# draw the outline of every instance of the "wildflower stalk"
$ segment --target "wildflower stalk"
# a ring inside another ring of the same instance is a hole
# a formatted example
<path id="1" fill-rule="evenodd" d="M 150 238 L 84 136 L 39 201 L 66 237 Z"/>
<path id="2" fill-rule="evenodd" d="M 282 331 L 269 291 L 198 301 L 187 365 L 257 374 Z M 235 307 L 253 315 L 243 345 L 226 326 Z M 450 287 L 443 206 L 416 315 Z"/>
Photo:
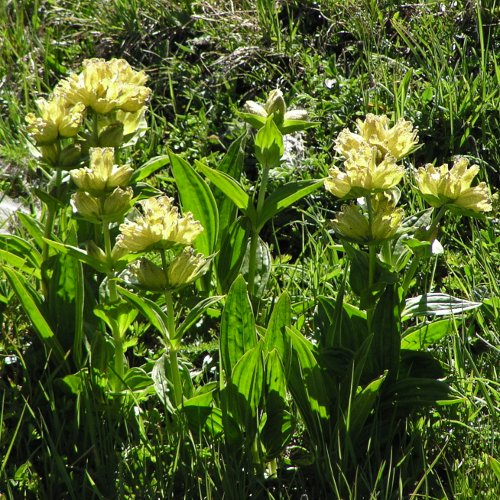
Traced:
<path id="1" fill-rule="evenodd" d="M 374 282 L 375 277 L 376 259 L 376 246 L 372 244 L 368 246 L 369 254 L 368 279 L 368 289 L 370 292 Z M 364 199 L 366 199 L 367 211 L 368 212 L 369 230 L 370 237 L 372 237 L 373 210 L 371 199 L 371 195 L 369 195 Z M 367 309 L 367 321 L 370 332 L 372 328 L 373 306 Z"/>
<path id="2" fill-rule="evenodd" d="M 51 204 L 47 204 L 47 218 L 45 223 L 44 232 L 44 240 L 42 246 L 42 264 L 48 260 L 49 252 L 49 246 L 45 239 L 51 239 L 53 230 L 56 213 L 56 207 Z M 56 172 L 55 183 L 55 187 L 58 193 L 60 186 L 62 182 L 62 172 L 59 168 Z M 47 283 L 42 279 L 42 291 L 45 297 L 47 293 Z"/>
<path id="3" fill-rule="evenodd" d="M 254 292 L 254 285 L 256 270 L 256 262 L 259 236 L 260 230 L 256 227 L 252 227 L 249 255 L 249 263 L 248 276 L 247 289 L 250 296 L 253 296 Z M 270 165 L 266 162 L 263 165 L 262 176 L 259 187 L 257 202 L 257 219 L 258 221 L 264 204 L 269 176 Z"/>
<path id="4" fill-rule="evenodd" d="M 169 353 L 169 357 L 174 393 L 174 405 L 177 407 L 182 404 L 183 398 L 182 386 L 178 359 L 177 354 L 177 346 L 173 345 L 172 340 L 175 336 L 175 326 L 174 307 L 172 293 L 169 289 L 164 291 L 167 310 L 167 328 L 170 339 L 168 343 Z M 162 262 L 162 267 L 168 282 L 167 272 L 168 266 L 164 249 L 160 249 L 160 253 Z"/>
<path id="5" fill-rule="evenodd" d="M 115 350 L 114 357 L 114 367 L 116 376 L 115 385 L 115 391 L 119 391 L 122 387 L 122 381 L 124 377 L 125 370 L 124 361 L 124 347 L 123 349 L 124 340 L 119 332 L 118 325 L 113 321 L 111 327 Z M 110 304 L 114 304 L 118 302 L 119 298 L 114 277 L 112 252 L 109 222 L 105 222 L 102 224 L 103 230 L 104 244 L 107 263 L 108 267 L 107 276 L 108 280 L 109 300 Z"/>

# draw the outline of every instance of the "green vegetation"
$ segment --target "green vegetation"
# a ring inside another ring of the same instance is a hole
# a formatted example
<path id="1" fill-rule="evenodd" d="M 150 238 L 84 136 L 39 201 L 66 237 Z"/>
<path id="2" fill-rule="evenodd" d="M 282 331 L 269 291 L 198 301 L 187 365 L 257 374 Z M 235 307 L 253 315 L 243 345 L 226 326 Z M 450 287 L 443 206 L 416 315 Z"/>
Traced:
<path id="1" fill-rule="evenodd" d="M 497 499 L 500 489 L 500 241 L 498 192 L 500 185 L 500 5 L 496 0 L 410 3 L 372 0 L 275 1 L 67 0 L 9 0 L 0 4 L 0 208 L 13 201 L 22 208 L 0 225 L 0 498 L 182 498 Z"/>

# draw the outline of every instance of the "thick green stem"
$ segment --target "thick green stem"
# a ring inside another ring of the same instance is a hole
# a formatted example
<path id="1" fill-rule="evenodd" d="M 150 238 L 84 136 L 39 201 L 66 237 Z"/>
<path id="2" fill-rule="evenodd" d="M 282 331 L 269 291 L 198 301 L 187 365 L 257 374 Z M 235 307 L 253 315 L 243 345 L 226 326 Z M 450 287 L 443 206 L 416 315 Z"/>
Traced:
<path id="1" fill-rule="evenodd" d="M 371 292 L 374 282 L 375 277 L 376 259 L 376 247 L 373 245 L 369 245 L 369 267 L 368 272 L 369 270 L 368 283 L 368 288 Z M 371 331 L 372 327 L 372 322 L 374 307 L 370 306 L 367 310 L 367 320 L 369 331 Z"/>
<path id="2" fill-rule="evenodd" d="M 258 243 L 260 228 L 258 227 L 252 227 L 249 255 L 249 261 L 247 283 L 247 288 L 248 292 L 251 297 L 254 295 L 254 285 L 256 270 Z M 264 203 L 269 175 L 269 167 L 268 163 L 263 165 L 262 175 L 258 191 L 257 202 L 257 225 L 259 220 Z"/>
<path id="3" fill-rule="evenodd" d="M 110 231 L 109 222 L 104 222 L 102 226 L 104 239 L 105 251 L 107 262 L 108 270 L 107 274 L 110 300 L 111 303 L 117 302 L 119 298 L 118 296 L 114 274 L 113 265 L 112 251 Z"/>
<path id="4" fill-rule="evenodd" d="M 53 231 L 56 213 L 56 207 L 51 204 L 47 204 L 47 217 L 45 222 L 44 233 L 44 239 L 51 239 Z M 42 244 L 42 264 L 46 262 L 48 258 L 49 254 L 49 247 L 48 243 L 44 240 Z M 55 186 L 57 194 L 59 194 L 59 189 L 62 182 L 62 172 L 59 168 L 56 172 L 55 182 Z M 46 297 L 48 286 L 43 279 L 41 284 L 42 288 L 42 292 Z"/>
<path id="5" fill-rule="evenodd" d="M 117 291 L 114 273 L 113 264 L 111 240 L 109 223 L 105 221 L 102 225 L 106 258 L 108 270 L 107 273 L 109 296 L 109 303 L 113 304 L 119 301 L 119 296 Z M 116 377 L 114 388 L 118 393 L 122 388 L 122 381 L 124 377 L 125 370 L 124 361 L 124 339 L 121 335 L 116 325 L 112 329 L 112 334 L 115 348 L 114 359 L 114 366 Z"/>
<path id="6" fill-rule="evenodd" d="M 114 388 L 118 393 L 122 388 L 122 381 L 124 377 L 125 366 L 124 365 L 124 354 L 123 341 L 124 339 L 120 337 L 118 332 L 112 332 L 113 334 L 115 350 L 114 357 L 114 367 L 116 378 L 114 382 Z"/>
<path id="7" fill-rule="evenodd" d="M 259 235 L 258 231 L 254 228 L 252 228 L 250 245 L 249 254 L 249 264 L 248 268 L 247 287 L 248 293 L 252 298 L 254 294 L 254 285 L 256 270 L 256 263 L 258 244 Z"/>
<path id="8" fill-rule="evenodd" d="M 377 250 L 375 245 L 369 245 L 369 256 L 368 279 L 368 289 L 370 293 L 371 293 L 375 278 L 376 260 L 376 256 Z M 372 236 L 373 210 L 371 200 L 371 195 L 366 196 L 366 202 L 368 215 L 369 227 L 369 234 L 371 240 Z M 373 330 L 372 329 L 372 322 L 374 307 L 370 306 L 367 310 L 367 320 L 369 331 Z"/>
<path id="9" fill-rule="evenodd" d="M 181 405 L 183 401 L 183 392 L 178 359 L 177 354 L 178 349 L 176 337 L 175 314 L 172 293 L 170 290 L 165 290 L 165 298 L 167 310 L 167 326 L 169 337 L 168 347 L 169 351 L 169 358 L 171 371 L 174 396 L 174 406 L 177 407 Z M 168 267 L 165 252 L 162 248 L 160 252 L 163 270 L 167 278 Z"/>

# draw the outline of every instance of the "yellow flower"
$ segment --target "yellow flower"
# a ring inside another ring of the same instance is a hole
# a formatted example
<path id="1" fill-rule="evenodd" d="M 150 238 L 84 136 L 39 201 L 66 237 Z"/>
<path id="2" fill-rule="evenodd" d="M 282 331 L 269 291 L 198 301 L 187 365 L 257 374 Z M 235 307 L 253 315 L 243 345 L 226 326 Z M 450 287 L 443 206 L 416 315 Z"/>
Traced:
<path id="1" fill-rule="evenodd" d="M 402 209 L 396 209 L 392 203 L 387 200 L 382 201 L 378 199 L 372 208 L 373 212 L 371 224 L 368 217 L 362 213 L 360 207 L 356 205 L 342 206 L 341 211 L 333 221 L 332 225 L 335 231 L 341 238 L 358 243 L 370 244 L 379 243 L 385 240 L 393 238 L 397 235 L 398 230 L 401 225 L 404 213 Z"/>
<path id="2" fill-rule="evenodd" d="M 54 142 L 60 137 L 72 137 L 78 134 L 84 118 L 85 106 L 79 103 L 73 105 L 69 103 L 61 97 L 56 96 L 48 100 L 41 98 L 36 101 L 40 116 L 30 113 L 26 116 L 27 130 L 37 144 L 42 145 L 50 144 Z"/>
<path id="3" fill-rule="evenodd" d="M 124 59 L 113 59 L 109 61 L 102 59 L 90 59 L 83 62 L 83 69 L 81 73 L 72 75 L 58 84 L 55 91 L 59 95 L 63 95 L 70 103 L 81 103 L 100 114 L 106 114 L 117 109 L 129 112 L 137 112 L 145 105 L 151 94 L 151 89 L 144 86 L 147 78 L 144 72 L 135 72 Z"/>
<path id="4" fill-rule="evenodd" d="M 192 247 L 185 247 L 174 259 L 168 266 L 166 273 L 163 268 L 155 264 L 148 259 L 142 258 L 129 266 L 128 273 L 131 279 L 132 283 L 148 290 L 156 291 L 179 288 L 194 281 L 206 271 L 208 262 L 206 258 L 201 254 L 196 254 Z"/>
<path id="5" fill-rule="evenodd" d="M 345 172 L 336 167 L 332 167 L 329 171 L 329 176 L 325 181 L 325 185 L 326 189 L 339 198 L 365 196 L 370 193 L 390 189 L 397 185 L 404 175 L 404 168 L 396 164 L 394 156 L 386 155 L 382 161 L 377 161 L 377 148 L 362 144 L 359 148 L 351 150 L 349 155 L 345 162 Z"/>
<path id="6" fill-rule="evenodd" d="M 90 168 L 84 168 L 73 170 L 70 173 L 73 182 L 81 189 L 91 193 L 98 194 L 112 190 L 119 186 L 126 186 L 128 183 L 133 172 L 132 168 L 128 166 L 119 166 L 114 164 L 114 148 L 90 148 Z"/>
<path id="7" fill-rule="evenodd" d="M 172 261 L 167 270 L 168 280 L 170 287 L 177 288 L 190 283 L 206 272 L 208 260 L 200 253 L 196 254 L 192 247 L 187 247 Z"/>
<path id="8" fill-rule="evenodd" d="M 398 160 L 405 156 L 418 142 L 417 132 L 413 130 L 411 122 L 401 119 L 391 128 L 389 126 L 389 121 L 388 117 L 384 115 L 378 116 L 372 114 L 368 114 L 364 121 L 357 120 L 358 133 L 351 132 L 345 128 L 339 135 L 336 141 L 335 149 L 342 155 L 347 158 L 355 151 L 364 144 L 377 147 L 381 158 L 388 154 Z"/>
<path id="9" fill-rule="evenodd" d="M 140 202 L 143 210 L 143 215 L 138 216 L 135 221 L 130 220 L 120 225 L 120 234 L 117 239 L 117 244 L 133 252 L 139 252 L 156 248 L 168 249 L 176 245 L 190 245 L 203 230 L 201 224 L 193 218 L 192 213 L 187 213 L 184 217 L 180 217 L 177 207 L 172 206 L 173 199 L 164 196 L 157 198 L 151 198 Z"/>
<path id="10" fill-rule="evenodd" d="M 476 187 L 471 187 L 471 183 L 479 170 L 479 166 L 473 165 L 468 169 L 469 161 L 463 157 L 459 157 L 455 159 L 453 167 L 449 170 L 447 163 L 437 168 L 430 164 L 419 168 L 416 174 L 416 179 L 417 187 L 426 201 L 432 206 L 436 207 L 440 207 L 444 205 L 450 205 L 478 212 L 485 212 L 493 210 L 489 196 L 487 186 L 485 182 L 480 182 Z"/>

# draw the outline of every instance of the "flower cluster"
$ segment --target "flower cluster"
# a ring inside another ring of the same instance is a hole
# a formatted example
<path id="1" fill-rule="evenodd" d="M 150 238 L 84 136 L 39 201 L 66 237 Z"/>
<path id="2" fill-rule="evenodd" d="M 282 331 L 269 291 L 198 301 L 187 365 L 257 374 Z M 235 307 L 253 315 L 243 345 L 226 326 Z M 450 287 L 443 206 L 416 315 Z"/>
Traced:
<path id="1" fill-rule="evenodd" d="M 479 166 L 473 165 L 468 168 L 469 163 L 467 159 L 463 157 L 457 157 L 451 170 L 446 163 L 437 168 L 430 164 L 418 169 L 416 176 L 417 187 L 423 197 L 431 206 L 435 207 L 450 206 L 470 210 L 474 212 L 487 212 L 492 210 L 492 206 L 487 187 L 486 182 L 480 182 L 476 187 L 471 187 L 471 183 L 479 171 Z"/>
<path id="2" fill-rule="evenodd" d="M 77 192 L 72 197 L 72 203 L 77 212 L 82 216 L 93 221 L 104 221 L 111 222 L 118 221 L 130 207 L 133 196 L 132 188 L 127 187 L 133 171 L 131 167 L 114 165 L 114 148 L 90 148 L 90 167 L 81 168 L 72 170 L 70 174 L 73 181 L 78 188 Z"/>
<path id="3" fill-rule="evenodd" d="M 69 169 L 77 166 L 90 147 L 104 146 L 117 147 L 133 143 L 146 129 L 144 117 L 151 90 L 145 86 L 147 77 L 143 71 L 135 72 L 124 59 L 114 59 L 107 61 L 100 59 L 90 59 L 83 62 L 83 70 L 78 74 L 73 74 L 59 82 L 48 99 L 37 99 L 36 104 L 38 109 L 37 113 L 30 113 L 26 116 L 27 132 L 46 163 L 55 168 Z"/>
<path id="4" fill-rule="evenodd" d="M 417 143 L 417 135 L 409 121 L 399 120 L 393 127 L 389 127 L 389 120 L 387 116 L 377 116 L 369 114 L 364 121 L 357 120 L 357 133 L 344 129 L 339 135 L 335 143 L 335 149 L 344 159 L 344 168 L 332 167 L 325 182 L 325 188 L 340 199 L 364 198 L 364 212 L 358 205 L 344 206 L 333 222 L 333 228 L 341 238 L 351 241 L 368 244 L 377 243 L 395 237 L 403 217 L 402 209 L 396 208 L 394 198 L 387 194 L 397 186 L 404 176 L 404 167 L 396 162 L 411 151 Z"/>
<path id="5" fill-rule="evenodd" d="M 172 205 L 173 199 L 165 196 L 150 198 L 140 202 L 143 213 L 134 220 L 128 220 L 120 225 L 120 234 L 117 239 L 117 244 L 131 252 L 141 252 L 156 249 L 169 249 L 176 245 L 191 245 L 195 239 L 203 230 L 201 224 L 193 218 L 192 214 L 188 212 L 184 218 L 180 216 L 177 207 Z"/>
<path id="6" fill-rule="evenodd" d="M 132 69 L 126 60 L 120 59 L 114 59 L 107 61 L 100 59 L 91 59 L 83 62 L 83 69 L 81 73 L 72 75 L 58 84 L 55 90 L 56 96 L 61 96 L 68 102 L 72 104 L 82 103 L 86 107 L 92 108 L 97 114 L 107 114 L 112 111 L 119 110 L 130 112 L 136 112 L 142 109 L 150 96 L 151 90 L 143 85 L 147 82 L 147 76 L 143 71 L 137 72 Z"/>
<path id="7" fill-rule="evenodd" d="M 388 117 L 368 114 L 364 122 L 357 121 L 358 134 L 345 129 L 340 133 L 335 143 L 335 150 L 345 158 L 343 170 L 333 166 L 329 171 L 329 176 L 325 182 L 325 187 L 336 196 L 340 198 L 355 198 L 379 191 L 384 191 L 392 188 L 400 182 L 404 174 L 404 168 L 396 162 L 410 152 L 417 142 L 417 136 L 410 122 L 401 119 L 390 129 Z"/>
<path id="8" fill-rule="evenodd" d="M 203 230 L 201 224 L 193 218 L 192 214 L 188 212 L 184 217 L 180 216 L 177 207 L 173 206 L 173 199 L 165 196 L 140 201 L 142 212 L 135 220 L 128 220 L 119 226 L 120 232 L 115 244 L 128 252 L 139 253 L 158 250 L 163 253 L 168 249 L 182 248 L 182 250 L 168 265 L 158 266 L 146 258 L 142 258 L 129 267 L 129 271 L 133 283 L 143 288 L 154 290 L 178 288 L 193 281 L 206 271 L 207 259 L 201 254 L 196 254 L 191 246 L 197 237 Z"/>

